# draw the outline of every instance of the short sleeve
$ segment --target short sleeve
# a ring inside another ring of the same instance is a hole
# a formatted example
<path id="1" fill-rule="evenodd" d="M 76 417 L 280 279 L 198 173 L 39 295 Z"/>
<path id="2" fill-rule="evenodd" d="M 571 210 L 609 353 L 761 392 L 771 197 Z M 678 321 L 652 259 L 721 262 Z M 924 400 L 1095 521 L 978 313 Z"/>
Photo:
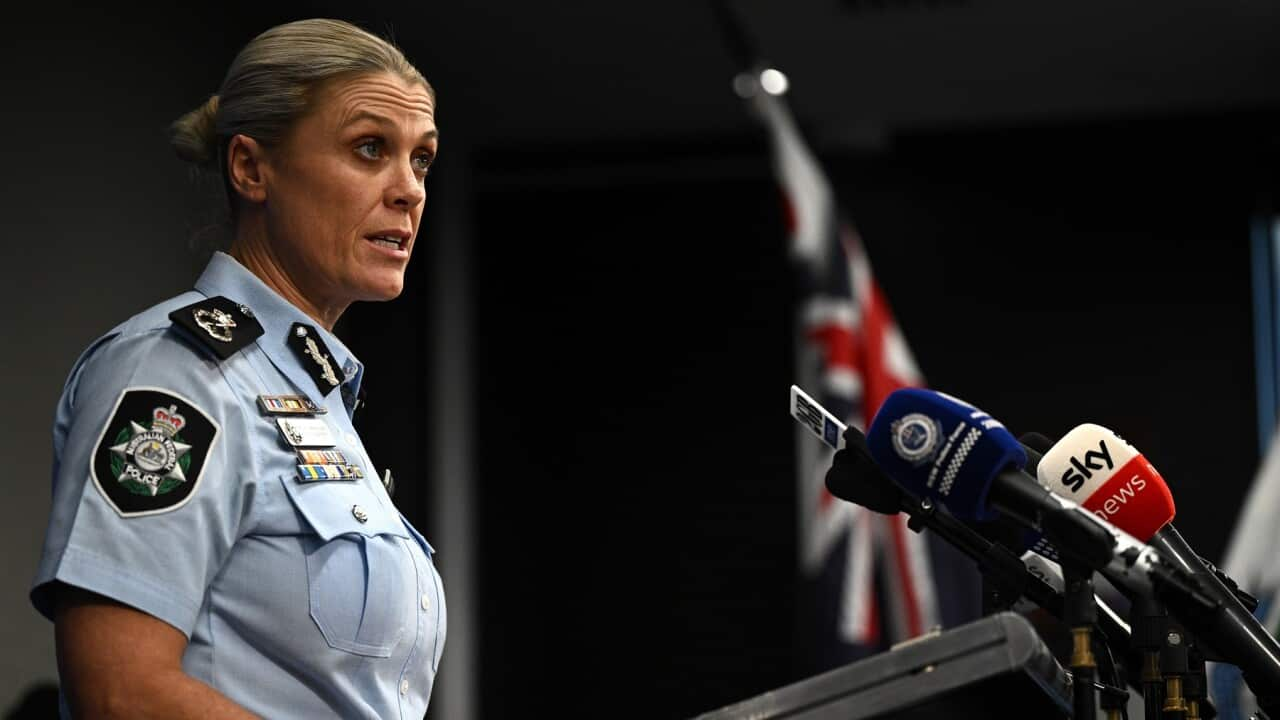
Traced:
<path id="1" fill-rule="evenodd" d="M 245 412 L 217 361 L 187 344 L 168 328 L 112 338 L 87 353 L 73 370 L 60 400 L 54 431 L 53 502 L 45 542 L 31 596 L 34 606 L 52 619 L 52 585 L 57 580 L 117 600 L 163 620 L 190 636 L 209 586 L 238 536 L 247 503 L 244 479 L 252 471 Z"/>

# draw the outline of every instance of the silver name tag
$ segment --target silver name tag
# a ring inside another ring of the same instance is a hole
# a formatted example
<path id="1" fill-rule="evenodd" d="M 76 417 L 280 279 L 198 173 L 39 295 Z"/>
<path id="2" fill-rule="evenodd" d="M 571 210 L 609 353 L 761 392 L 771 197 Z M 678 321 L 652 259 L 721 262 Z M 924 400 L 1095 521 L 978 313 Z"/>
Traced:
<path id="1" fill-rule="evenodd" d="M 286 443 L 294 447 L 330 447 L 336 444 L 331 429 L 323 419 L 311 417 L 277 417 L 276 421 L 282 436 Z"/>

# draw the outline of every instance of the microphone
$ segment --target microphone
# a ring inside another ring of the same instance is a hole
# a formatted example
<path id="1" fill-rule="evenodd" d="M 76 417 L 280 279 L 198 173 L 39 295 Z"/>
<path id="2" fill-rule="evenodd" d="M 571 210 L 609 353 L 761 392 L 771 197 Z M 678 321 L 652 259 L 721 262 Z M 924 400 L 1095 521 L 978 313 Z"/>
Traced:
<path id="1" fill-rule="evenodd" d="M 1048 535 L 1053 535 L 1060 548 L 1091 568 L 1105 566 L 1112 558 L 1116 540 L 1098 524 L 1089 522 L 1063 506 L 1021 470 L 1028 458 L 1018 442 L 998 420 L 968 404 L 936 391 L 908 388 L 890 393 L 873 420 L 866 436 L 872 458 L 910 494 L 939 502 L 961 519 L 984 522 L 1006 515 Z"/>
<path id="2" fill-rule="evenodd" d="M 1113 524 L 1144 542 L 1149 541 L 1157 530 L 1167 525 L 1176 514 L 1175 504 L 1167 485 L 1152 465 L 1132 446 L 1104 427 L 1087 423 L 1078 426 L 1045 452 L 1036 470 L 1037 479 L 1046 488 L 1076 502 L 1096 516 Z"/>
<path id="3" fill-rule="evenodd" d="M 1138 451 L 1114 433 L 1100 425 L 1082 424 L 1072 430 L 1045 453 L 1036 470 L 1039 482 L 1058 494 L 1072 493 L 1081 499 L 1082 505 L 1158 548 L 1164 556 L 1198 581 L 1201 589 L 1217 603 L 1209 612 L 1170 604 L 1170 609 L 1213 653 L 1238 666 L 1263 705 L 1270 713 L 1280 706 L 1280 646 L 1244 605 L 1253 598 L 1240 599 L 1238 589 L 1198 556 L 1171 523 L 1175 512 L 1172 496 L 1162 477 Z"/>
<path id="4" fill-rule="evenodd" d="M 1192 579 L 1164 561 L 1156 551 L 1102 519 L 1091 515 L 1072 501 L 1053 494 L 1021 470 L 1027 459 L 1024 449 L 999 421 L 974 406 L 941 393 L 920 389 L 900 389 L 887 397 L 868 430 L 867 443 L 874 460 L 909 493 L 942 503 L 958 518 L 982 521 L 1004 514 L 1049 537 L 1065 557 L 1083 566 L 1103 573 L 1113 583 L 1137 595 L 1176 593 L 1189 605 L 1212 607 L 1212 600 L 1200 593 Z"/>
<path id="5" fill-rule="evenodd" d="M 991 523 L 972 527 L 960 522 L 943 510 L 937 509 L 922 510 L 876 463 L 870 454 L 865 437 L 856 427 L 843 429 L 843 440 L 825 477 L 826 487 L 833 496 L 883 514 L 896 514 L 902 509 L 913 515 L 912 523 L 918 522 L 938 534 L 977 563 L 1015 587 L 1029 600 L 1060 619 L 1064 617 L 1063 598 L 1065 583 L 1058 563 L 1025 548 L 1031 544 L 1023 542 L 1021 548 L 1010 548 L 1019 544 L 1009 533 L 994 533 L 1003 536 L 998 539 L 992 535 L 996 528 Z M 1104 635 L 1114 644 L 1128 647 L 1131 628 L 1104 600 L 1096 599 L 1101 612 L 1098 621 Z M 1014 603 L 1014 608 L 1024 612 L 1029 608 L 1024 604 Z"/>
<path id="6" fill-rule="evenodd" d="M 905 497 L 903 491 L 876 465 L 869 452 L 864 434 L 854 427 L 843 430 L 844 443 L 834 456 L 832 465 L 826 473 L 824 481 L 829 493 L 836 497 L 885 515 L 894 515 L 904 508 Z"/>

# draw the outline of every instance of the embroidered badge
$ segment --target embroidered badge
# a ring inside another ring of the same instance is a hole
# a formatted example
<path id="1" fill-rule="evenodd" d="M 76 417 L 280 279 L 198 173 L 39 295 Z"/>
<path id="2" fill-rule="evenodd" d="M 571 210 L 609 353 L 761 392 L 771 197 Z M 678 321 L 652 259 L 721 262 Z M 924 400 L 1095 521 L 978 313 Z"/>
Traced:
<path id="1" fill-rule="evenodd" d="M 159 388 L 129 388 L 123 392 L 100 437 L 91 461 L 91 474 L 98 489 L 116 512 L 126 517 L 146 515 L 173 510 L 184 504 L 196 490 L 208 455 L 219 433 L 219 427 L 206 413 L 181 396 Z"/>

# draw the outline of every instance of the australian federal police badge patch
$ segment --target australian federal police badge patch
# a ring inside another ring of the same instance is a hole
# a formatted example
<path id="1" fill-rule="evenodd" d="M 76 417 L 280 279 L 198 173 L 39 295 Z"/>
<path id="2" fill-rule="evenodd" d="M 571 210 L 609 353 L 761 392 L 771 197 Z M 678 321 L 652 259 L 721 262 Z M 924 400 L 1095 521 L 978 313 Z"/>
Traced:
<path id="1" fill-rule="evenodd" d="M 91 462 L 91 475 L 100 492 L 120 515 L 127 517 L 148 515 L 173 510 L 184 504 L 194 494 L 210 452 L 219 433 L 219 426 L 200 409 L 181 396 L 156 388 L 128 388 L 122 394 L 96 445 Z"/>

